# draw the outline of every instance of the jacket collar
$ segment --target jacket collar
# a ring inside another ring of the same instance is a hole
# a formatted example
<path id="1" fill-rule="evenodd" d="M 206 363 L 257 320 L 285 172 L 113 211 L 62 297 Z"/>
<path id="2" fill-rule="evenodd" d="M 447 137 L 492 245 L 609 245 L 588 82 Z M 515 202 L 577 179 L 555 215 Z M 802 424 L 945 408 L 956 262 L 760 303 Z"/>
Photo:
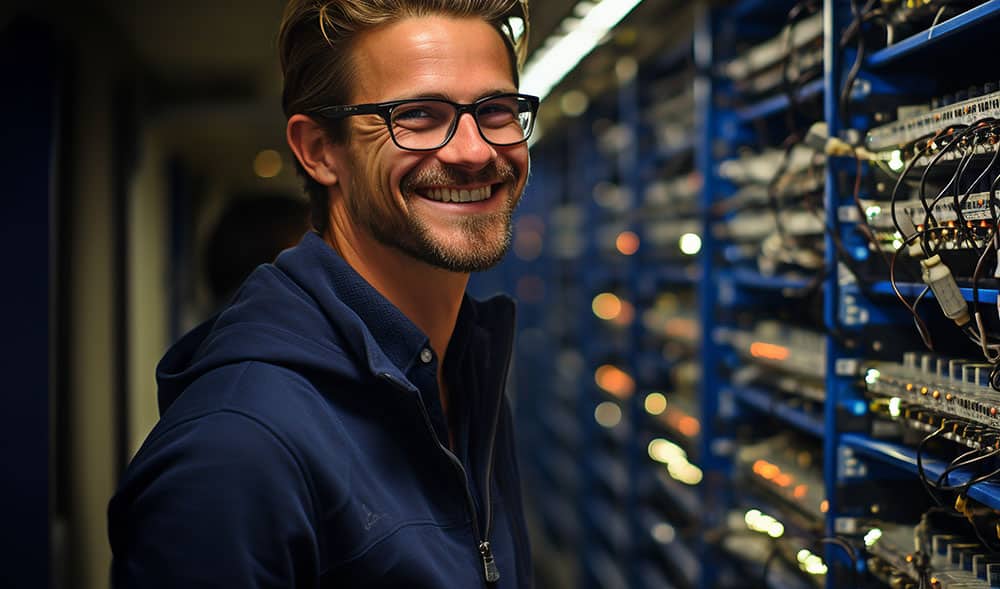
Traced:
<path id="1" fill-rule="evenodd" d="M 429 345 L 429 338 L 393 304 L 374 288 L 316 233 L 308 232 L 298 246 L 280 255 L 275 264 L 316 299 L 333 325 L 343 336 L 342 343 L 363 360 L 373 377 L 388 372 L 393 378 L 409 383 L 406 373 L 419 359 L 420 352 Z M 496 347 L 497 356 L 502 357 L 508 354 L 513 335 L 514 312 L 512 299 L 502 295 L 480 302 L 465 294 L 455 330 L 484 331 L 488 334 L 491 348 Z"/>

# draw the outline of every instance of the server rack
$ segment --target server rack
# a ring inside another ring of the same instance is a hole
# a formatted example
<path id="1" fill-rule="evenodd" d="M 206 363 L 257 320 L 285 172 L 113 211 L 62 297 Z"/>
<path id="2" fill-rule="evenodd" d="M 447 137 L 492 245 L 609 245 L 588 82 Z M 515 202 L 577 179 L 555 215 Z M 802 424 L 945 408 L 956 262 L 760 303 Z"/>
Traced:
<path id="1" fill-rule="evenodd" d="M 541 523 L 535 541 L 571 571 L 551 587 L 1000 587 L 997 462 L 996 352 L 989 334 L 998 334 L 996 261 L 996 137 L 991 119 L 1000 111 L 996 66 L 970 56 L 997 48 L 1000 1 L 740 1 L 699 6 L 691 40 L 682 40 L 620 81 L 619 86 L 535 146 L 528 198 L 545 200 L 528 214 L 544 245 L 528 274 L 545 284 L 545 295 L 530 301 L 518 363 L 527 492 Z M 971 316 L 963 329 L 943 316 L 962 309 Z M 504 272 L 511 291 L 520 277 L 516 259 Z M 955 289 L 938 277 L 944 265 L 958 279 Z M 918 203 L 930 186 L 937 195 L 928 207 Z M 942 132 L 939 120 L 956 117 Z M 926 263 L 936 252 L 944 264 Z M 939 134 L 917 132 L 931 124 Z"/>

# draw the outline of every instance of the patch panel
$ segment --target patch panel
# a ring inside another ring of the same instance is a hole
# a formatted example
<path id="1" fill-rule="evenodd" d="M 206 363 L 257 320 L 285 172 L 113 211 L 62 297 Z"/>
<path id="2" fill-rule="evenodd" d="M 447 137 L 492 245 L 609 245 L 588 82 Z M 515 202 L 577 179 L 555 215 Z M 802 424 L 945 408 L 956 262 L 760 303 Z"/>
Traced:
<path id="1" fill-rule="evenodd" d="M 922 137 L 929 137 L 939 132 L 958 125 L 972 125 L 984 119 L 994 119 L 1000 117 L 1000 91 L 960 101 L 933 109 L 929 106 L 913 108 L 923 111 L 894 122 L 873 128 L 868 131 L 865 138 L 865 146 L 869 151 L 880 152 L 904 149 Z"/>
<path id="2" fill-rule="evenodd" d="M 759 322 L 750 330 L 720 328 L 716 333 L 717 342 L 730 345 L 740 356 L 754 363 L 779 369 L 785 372 L 813 378 L 823 379 L 825 374 L 825 365 L 826 343 L 824 335 L 820 332 L 784 325 L 777 321 L 765 320 Z"/>
<path id="3" fill-rule="evenodd" d="M 776 36 L 744 52 L 738 57 L 727 62 L 720 68 L 723 75 L 734 81 L 737 90 L 744 93 L 754 95 L 765 93 L 781 86 L 784 80 L 789 77 L 806 79 L 807 74 L 815 75 L 822 65 L 822 39 L 823 29 L 822 14 L 817 13 L 791 24 Z"/>
<path id="4" fill-rule="evenodd" d="M 717 238 L 741 242 L 749 241 L 760 242 L 776 232 L 779 221 L 786 236 L 821 236 L 824 231 L 824 213 L 820 211 L 810 211 L 798 209 L 786 209 L 776 213 L 772 211 L 744 211 L 736 214 L 729 218 L 726 223 L 717 225 L 713 228 L 713 232 Z"/>
<path id="5" fill-rule="evenodd" d="M 742 153 L 739 157 L 726 160 L 719 164 L 718 173 L 720 177 L 738 184 L 752 184 L 769 185 L 774 179 L 780 169 L 786 174 L 804 173 L 814 168 L 822 169 L 826 159 L 825 155 L 804 144 L 797 144 L 787 151 L 775 148 L 769 148 L 756 152 L 749 151 Z"/>
<path id="6" fill-rule="evenodd" d="M 922 408 L 940 415 L 955 417 L 972 423 L 1000 429 L 1000 393 L 990 386 L 991 365 L 956 359 L 947 359 L 930 354 L 911 353 L 905 353 L 903 363 L 881 362 L 866 363 L 864 375 L 866 390 L 871 394 L 898 399 L 903 403 Z"/>
<path id="7" fill-rule="evenodd" d="M 786 589 L 814 589 L 822 586 L 827 567 L 822 558 L 810 549 L 810 541 L 785 533 L 788 527 L 779 517 L 771 514 L 765 509 L 751 508 L 747 510 L 732 510 L 726 514 L 726 535 L 720 544 L 722 548 L 737 558 L 751 565 L 750 570 L 739 586 L 780 587 Z"/>
<path id="8" fill-rule="evenodd" d="M 643 325 L 649 333 L 657 334 L 667 339 L 692 347 L 696 345 L 700 339 L 700 323 L 693 305 L 693 301 L 685 301 L 675 293 L 667 292 L 657 296 L 650 307 L 643 312 L 642 319 Z"/>
<path id="9" fill-rule="evenodd" d="M 919 233 L 929 232 L 928 237 L 935 250 L 979 249 L 986 246 L 995 225 L 1000 216 L 1000 200 L 992 199 L 990 192 L 977 192 L 961 197 L 960 204 L 961 215 L 956 212 L 955 199 L 949 197 L 940 200 L 927 209 L 922 201 L 914 199 L 888 204 L 883 201 L 861 201 L 865 216 L 880 249 L 887 252 L 901 251 L 905 256 L 911 248 L 903 249 L 903 243 Z M 891 213 L 893 207 L 896 212 L 896 221 L 903 231 L 897 231 Z M 957 230 L 960 224 L 965 226 L 966 231 L 961 233 Z M 972 234 L 972 240 L 962 238 Z"/>
<path id="10" fill-rule="evenodd" d="M 661 179 L 649 183 L 644 193 L 644 211 L 652 214 L 658 212 L 668 212 L 673 215 L 696 212 L 697 199 L 703 184 L 701 174 L 692 173 L 675 176 L 668 179 Z"/>
<path id="11" fill-rule="evenodd" d="M 760 488 L 792 505 L 818 522 L 822 520 L 826 501 L 826 494 L 820 469 L 821 459 L 798 439 L 788 435 L 779 435 L 755 443 L 742 445 L 737 452 L 735 462 L 743 480 Z"/>
<path id="12" fill-rule="evenodd" d="M 678 259 L 689 257 L 693 253 L 683 250 L 682 238 L 689 235 L 699 235 L 702 227 L 698 219 L 681 219 L 649 220 L 645 228 L 645 241 L 649 249 L 657 256 Z"/>
<path id="13" fill-rule="evenodd" d="M 662 90 L 658 95 L 671 97 L 659 101 L 650 107 L 645 114 L 646 121 L 653 127 L 657 143 L 661 150 L 670 150 L 689 143 L 694 129 L 694 122 L 691 115 L 695 107 L 695 98 L 693 84 L 690 79 L 685 79 L 680 88 L 670 88 Z"/>
<path id="14" fill-rule="evenodd" d="M 1000 555 L 984 545 L 973 533 L 969 525 L 961 520 L 951 522 L 947 529 L 932 527 L 926 515 L 917 526 L 882 522 L 868 529 L 864 539 L 869 558 L 867 563 L 870 571 L 892 587 L 903 589 L 916 589 L 923 587 L 962 589 L 997 589 L 1000 585 Z"/>
<path id="15" fill-rule="evenodd" d="M 777 393 L 799 397 L 818 402 L 825 401 L 825 390 L 823 380 L 812 375 L 792 374 L 773 370 L 759 364 L 747 364 L 736 368 L 732 373 L 731 377 L 732 383 L 737 386 L 761 388 Z"/>

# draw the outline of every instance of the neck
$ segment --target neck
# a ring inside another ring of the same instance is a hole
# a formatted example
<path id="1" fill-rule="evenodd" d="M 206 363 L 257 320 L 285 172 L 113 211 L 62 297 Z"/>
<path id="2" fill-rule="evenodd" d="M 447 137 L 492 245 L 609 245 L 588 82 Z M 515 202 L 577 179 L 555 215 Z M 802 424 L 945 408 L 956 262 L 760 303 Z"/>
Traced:
<path id="1" fill-rule="evenodd" d="M 444 365 L 445 353 L 452 334 L 468 280 L 469 274 L 451 272 L 426 264 L 393 247 L 387 246 L 350 224 L 334 222 L 324 236 L 325 241 L 341 255 L 347 263 L 429 337 L 431 346 L 439 361 L 439 367 Z"/>

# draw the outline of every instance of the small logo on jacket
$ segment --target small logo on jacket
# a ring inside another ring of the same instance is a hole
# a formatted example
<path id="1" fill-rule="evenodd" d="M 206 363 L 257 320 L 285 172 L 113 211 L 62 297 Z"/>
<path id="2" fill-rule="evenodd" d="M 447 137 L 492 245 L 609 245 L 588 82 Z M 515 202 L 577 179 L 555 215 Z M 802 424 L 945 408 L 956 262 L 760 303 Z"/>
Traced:
<path id="1" fill-rule="evenodd" d="M 377 522 L 384 518 L 386 514 L 373 513 L 366 503 L 362 503 L 361 506 L 365 514 L 364 528 L 367 532 L 375 526 Z"/>

